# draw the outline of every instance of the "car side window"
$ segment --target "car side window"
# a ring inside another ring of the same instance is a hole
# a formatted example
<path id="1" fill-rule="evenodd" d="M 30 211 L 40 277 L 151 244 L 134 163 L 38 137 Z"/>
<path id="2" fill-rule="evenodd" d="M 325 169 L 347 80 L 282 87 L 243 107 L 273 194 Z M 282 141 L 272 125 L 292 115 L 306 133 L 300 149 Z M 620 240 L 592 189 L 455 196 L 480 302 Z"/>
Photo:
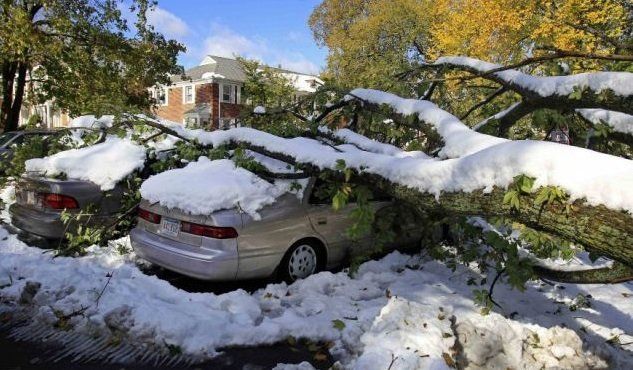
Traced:
<path id="1" fill-rule="evenodd" d="M 332 204 L 332 200 L 337 191 L 336 187 L 320 178 L 317 178 L 311 192 L 309 202 L 310 204 L 321 205 Z M 372 193 L 370 197 L 370 201 L 377 202 L 388 202 L 393 200 L 393 197 L 379 189 L 372 189 Z M 348 201 L 348 203 L 355 203 L 356 199 L 353 195 Z"/>
<path id="2" fill-rule="evenodd" d="M 309 201 L 310 204 L 321 205 L 328 204 L 326 205 L 331 205 L 334 197 L 338 190 L 336 187 L 320 178 L 317 179 L 312 189 Z M 373 191 L 370 197 L 370 201 L 389 201 L 393 199 L 385 193 Z M 348 200 L 348 204 L 356 203 L 357 200 L 353 192 Z"/>
<path id="3" fill-rule="evenodd" d="M 335 191 L 328 183 L 320 178 L 317 178 L 312 188 L 309 201 L 310 204 L 320 205 L 325 204 L 331 204 Z"/>

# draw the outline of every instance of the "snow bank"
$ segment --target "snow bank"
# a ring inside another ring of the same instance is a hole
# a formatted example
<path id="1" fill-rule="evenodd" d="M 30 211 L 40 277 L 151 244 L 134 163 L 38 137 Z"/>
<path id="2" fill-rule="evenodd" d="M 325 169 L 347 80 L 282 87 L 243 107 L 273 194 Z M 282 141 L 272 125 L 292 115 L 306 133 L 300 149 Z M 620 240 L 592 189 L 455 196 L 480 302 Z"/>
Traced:
<path id="1" fill-rule="evenodd" d="M 633 134 L 633 115 L 629 115 L 624 113 L 599 109 L 577 109 L 576 111 L 587 120 L 594 124 L 605 124 L 611 127 L 614 131 L 629 134 Z"/>
<path id="2" fill-rule="evenodd" d="M 424 368 L 437 369 L 449 369 L 442 355 L 449 352 L 455 341 L 452 331 L 450 320 L 444 316 L 443 309 L 439 312 L 436 307 L 431 307 L 423 302 L 420 303 L 393 296 L 381 310 L 369 329 L 359 338 L 364 349 L 355 364 L 354 369 L 362 370 L 369 369 L 387 369 L 393 360 L 396 369 L 420 369 Z"/>
<path id="3" fill-rule="evenodd" d="M 512 84 L 533 92 L 543 97 L 547 97 L 556 95 L 563 96 L 567 96 L 572 93 L 576 89 L 589 89 L 599 94 L 602 90 L 612 90 L 616 95 L 625 96 L 633 95 L 633 74 L 626 72 L 600 72 L 584 73 L 566 76 L 535 76 L 523 73 L 516 70 L 511 69 L 492 73 L 493 75 L 507 83 Z M 454 56 L 452 57 L 442 57 L 437 59 L 434 64 L 439 65 L 447 64 L 452 65 L 463 66 L 474 69 L 476 72 L 484 73 L 504 66 L 487 62 L 472 58 L 460 56 Z"/>
<path id="4" fill-rule="evenodd" d="M 146 156 L 146 149 L 127 139 L 122 139 L 115 137 L 109 137 L 105 142 L 84 148 L 67 150 L 44 158 L 33 159 L 26 161 L 26 172 L 38 172 L 45 176 L 52 177 L 64 174 L 71 179 L 90 181 L 100 186 L 103 191 L 110 190 L 120 181 L 135 171 L 143 168 Z"/>
<path id="5" fill-rule="evenodd" d="M 545 328 L 536 326 L 528 326 L 509 320 L 500 320 L 493 315 L 473 319 L 469 319 L 457 324 L 455 330 L 463 349 L 463 359 L 468 362 L 469 369 L 475 370 L 500 369 L 507 368 L 511 364 L 510 368 L 535 369 L 549 368 L 566 369 L 606 369 L 607 365 L 604 360 L 594 354 L 585 352 L 582 341 L 574 331 L 560 327 Z M 518 368 L 515 364 L 521 364 Z"/>
<path id="6" fill-rule="evenodd" d="M 266 205 L 273 203 L 283 191 L 243 168 L 236 167 L 232 161 L 226 159 L 212 161 L 205 157 L 200 157 L 197 162 L 189 163 L 185 168 L 170 170 L 151 177 L 144 182 L 140 189 L 142 197 L 153 203 L 156 202 L 168 208 L 177 208 L 196 215 L 206 215 L 218 210 L 239 207 L 254 218 L 259 219 L 257 211 Z"/>
<path id="7" fill-rule="evenodd" d="M 507 361 L 497 368 L 523 368 L 522 364 L 532 352 L 526 347 L 535 343 L 526 341 L 536 332 L 541 339 L 542 356 L 534 358 L 537 368 L 548 366 L 563 367 L 571 361 L 581 361 L 586 367 L 598 360 L 584 351 L 604 349 L 607 358 L 624 363 L 631 356 L 605 345 L 605 340 L 617 334 L 623 343 L 633 340 L 623 332 L 633 333 L 633 322 L 630 308 L 633 289 L 630 284 L 582 286 L 565 285 L 566 289 L 530 282 L 524 294 L 499 283 L 494 293 L 512 320 L 494 312 L 484 319 L 472 300 L 472 287 L 465 282 L 470 278 L 480 280 L 483 276 L 460 265 L 455 272 L 438 262 L 426 261 L 421 257 L 393 253 L 382 259 L 362 264 L 354 279 L 343 273 L 324 272 L 292 284 L 271 284 L 252 294 L 239 290 L 223 294 L 185 292 L 156 277 L 144 275 L 134 264 L 132 257 L 118 254 L 115 245 L 128 242 L 121 240 L 106 248 L 92 248 L 87 256 L 76 258 L 58 257 L 27 246 L 0 227 L 0 296 L 8 302 L 17 302 L 28 282 L 40 282 L 41 287 L 30 303 L 37 314 L 32 319 L 53 325 L 59 314 L 67 315 L 85 307 L 84 315 L 74 316 L 68 324 L 75 330 L 84 333 L 115 332 L 140 343 L 177 345 L 187 355 L 210 356 L 216 354 L 216 349 L 234 345 L 257 345 L 286 340 L 288 336 L 335 342 L 330 352 L 346 369 L 385 370 L 396 356 L 392 369 L 446 369 L 445 356 L 455 357 L 451 349 L 457 338 L 450 319 L 454 316 L 456 325 L 477 333 L 477 341 L 462 342 L 471 361 L 488 365 L 487 352 L 480 356 L 473 355 L 486 346 L 508 349 Z M 567 308 L 579 293 L 593 295 L 592 308 L 579 308 L 571 314 Z M 584 341 L 585 349 L 580 351 L 576 345 L 578 336 Z M 562 331 L 560 325 L 572 329 L 559 335 L 550 330 Z M 479 336 L 483 329 L 493 332 L 494 336 Z M 96 305 L 99 292 L 104 292 Z"/>

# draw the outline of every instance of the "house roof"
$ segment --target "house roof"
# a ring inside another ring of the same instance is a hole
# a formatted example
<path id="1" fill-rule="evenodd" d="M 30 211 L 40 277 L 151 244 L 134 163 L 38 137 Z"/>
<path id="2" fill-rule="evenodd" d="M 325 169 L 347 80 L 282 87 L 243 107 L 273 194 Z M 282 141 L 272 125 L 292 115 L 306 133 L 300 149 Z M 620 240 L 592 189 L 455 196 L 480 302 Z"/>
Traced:
<path id="1" fill-rule="evenodd" d="M 190 80 L 194 81 L 211 78 L 224 79 L 238 82 L 242 82 L 246 80 L 246 76 L 239 61 L 235 59 L 209 55 L 205 57 L 201 64 L 185 71 L 186 78 L 183 80 L 182 76 L 178 75 L 172 76 L 172 83 L 176 83 Z M 274 67 L 270 67 L 283 74 L 287 75 L 293 82 L 299 90 L 308 91 L 309 87 L 306 83 L 307 80 L 314 80 L 321 82 L 316 76 Z"/>
<path id="2" fill-rule="evenodd" d="M 237 60 L 233 59 L 216 56 L 209 56 L 204 59 L 202 64 L 185 71 L 186 78 L 194 81 L 206 78 L 205 73 L 209 77 L 221 78 L 239 82 L 244 81 L 246 77 L 240 64 Z M 172 76 L 172 82 L 176 83 L 184 80 L 180 77 L 182 76 Z"/>

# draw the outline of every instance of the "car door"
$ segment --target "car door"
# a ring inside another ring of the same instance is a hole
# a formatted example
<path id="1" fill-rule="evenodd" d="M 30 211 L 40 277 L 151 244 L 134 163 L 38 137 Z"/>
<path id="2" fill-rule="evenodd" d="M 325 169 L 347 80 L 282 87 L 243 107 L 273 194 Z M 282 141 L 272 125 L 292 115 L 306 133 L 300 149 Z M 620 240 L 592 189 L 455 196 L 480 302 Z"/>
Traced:
<path id="1" fill-rule="evenodd" d="M 331 260 L 340 260 L 344 256 L 346 252 L 345 248 L 349 241 L 346 231 L 353 223 L 350 214 L 356 207 L 355 202 L 350 202 L 341 209 L 335 211 L 332 206 L 332 195 L 327 183 L 317 177 L 308 189 L 310 193 L 307 196 L 307 214 L 311 224 L 316 233 L 328 244 L 328 252 Z"/>

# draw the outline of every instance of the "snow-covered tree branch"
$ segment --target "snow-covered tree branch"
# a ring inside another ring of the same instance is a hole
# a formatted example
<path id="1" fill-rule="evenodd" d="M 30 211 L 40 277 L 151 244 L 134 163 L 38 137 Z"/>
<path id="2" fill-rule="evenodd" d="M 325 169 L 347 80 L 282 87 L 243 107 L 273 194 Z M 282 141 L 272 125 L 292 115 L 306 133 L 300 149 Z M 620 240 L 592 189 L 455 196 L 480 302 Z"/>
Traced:
<path id="1" fill-rule="evenodd" d="M 548 108 L 558 110 L 589 109 L 599 109 L 617 112 L 629 115 L 633 113 L 633 76 L 626 72 L 592 72 L 561 76 L 536 76 L 524 73 L 515 69 L 507 69 L 503 66 L 467 57 L 441 57 L 433 63 L 424 65 L 428 68 L 440 68 L 467 72 L 471 74 L 471 78 L 482 78 L 497 83 L 503 88 L 516 93 L 521 96 L 521 102 L 498 117 L 500 136 L 507 136 L 509 128 L 521 118 L 538 109 Z"/>

